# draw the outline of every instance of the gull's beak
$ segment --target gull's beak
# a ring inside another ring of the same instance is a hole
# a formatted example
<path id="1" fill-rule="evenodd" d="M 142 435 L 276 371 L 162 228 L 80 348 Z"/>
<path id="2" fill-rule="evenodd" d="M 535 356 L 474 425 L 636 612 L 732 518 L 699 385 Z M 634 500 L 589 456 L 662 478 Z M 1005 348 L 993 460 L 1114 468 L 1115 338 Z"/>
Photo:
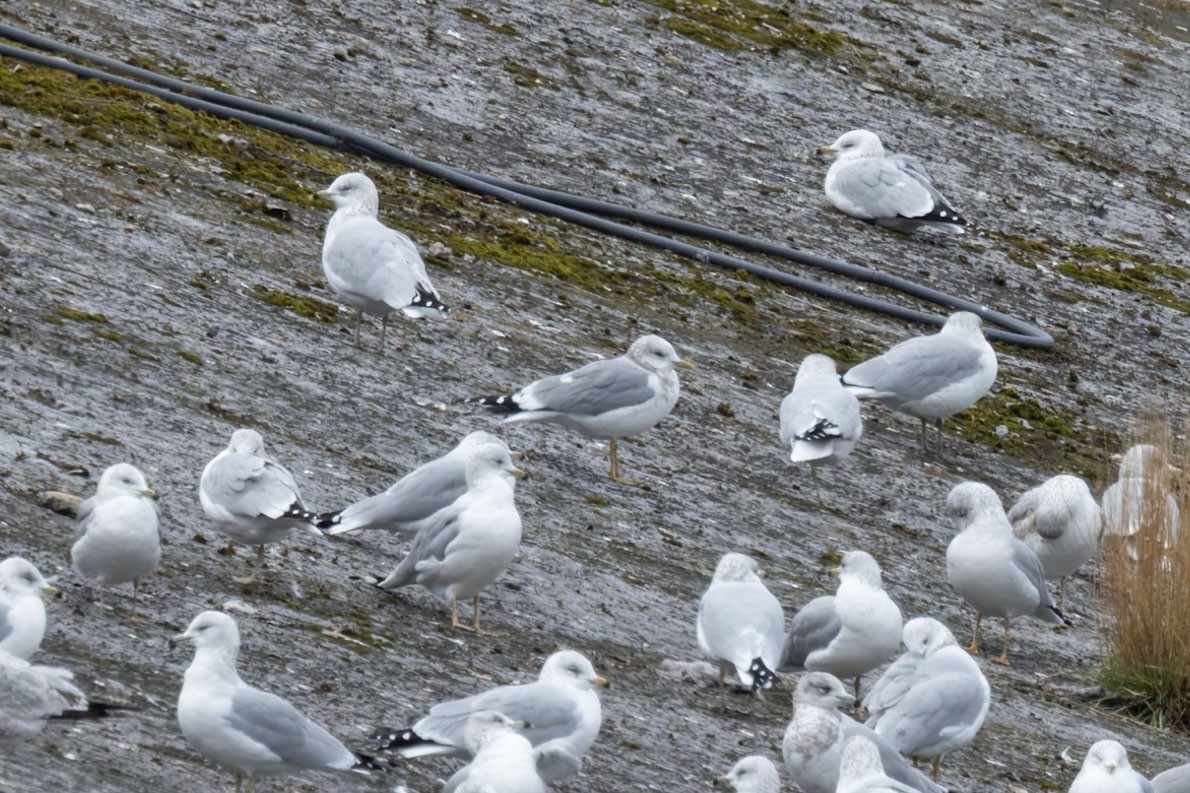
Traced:
<path id="1" fill-rule="evenodd" d="M 513 729 L 520 730 L 525 730 L 530 728 L 531 726 L 527 721 L 521 720 L 513 720 L 508 723 L 508 726 Z"/>
<path id="2" fill-rule="evenodd" d="M 157 493 L 153 489 L 149 488 L 144 489 L 139 491 L 140 494 L 147 497 L 155 499 L 157 498 Z"/>
<path id="3" fill-rule="evenodd" d="M 597 676 L 591 679 L 593 685 L 609 689 L 610 690 L 612 686 L 610 682 L 601 676 L 597 675 Z"/>
<path id="4" fill-rule="evenodd" d="M 830 156 L 835 154 L 838 152 L 831 146 L 828 145 L 817 148 L 817 154 L 821 156 Z"/>
<path id="5" fill-rule="evenodd" d="M 510 472 L 513 476 L 519 479 L 525 479 L 528 475 L 526 471 L 522 469 L 517 467 L 513 467 Z"/>
<path id="6" fill-rule="evenodd" d="M 683 359 L 679 359 L 673 364 L 677 367 L 682 368 L 688 370 L 695 370 L 696 368 L 695 364 L 689 360 Z"/>
<path id="7" fill-rule="evenodd" d="M 834 567 L 829 570 L 829 574 L 834 577 L 839 577 L 841 574 L 841 567 Z"/>
<path id="8" fill-rule="evenodd" d="M 729 777 L 726 775 L 722 775 L 713 780 L 713 786 L 718 787 L 729 788 L 731 784 Z"/>
<path id="9" fill-rule="evenodd" d="M 41 591 L 45 595 L 49 597 L 56 597 L 60 594 L 60 590 L 56 587 L 47 583 L 43 586 Z"/>

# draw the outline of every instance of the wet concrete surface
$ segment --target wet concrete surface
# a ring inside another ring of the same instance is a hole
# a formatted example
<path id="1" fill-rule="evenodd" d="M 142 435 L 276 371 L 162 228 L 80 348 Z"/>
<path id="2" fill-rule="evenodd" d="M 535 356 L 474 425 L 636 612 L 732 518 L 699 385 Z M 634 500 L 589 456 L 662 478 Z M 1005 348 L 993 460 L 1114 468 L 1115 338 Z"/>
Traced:
<path id="1" fill-rule="evenodd" d="M 22 791 L 226 790 L 231 776 L 202 761 L 181 739 L 172 710 L 189 653 L 166 654 L 164 641 L 204 608 L 228 608 L 241 623 L 243 677 L 296 703 L 357 749 L 374 726 L 411 721 L 435 701 L 533 677 L 543 658 L 559 646 L 583 650 L 616 686 L 604 696 L 605 727 L 572 791 L 701 790 L 743 753 L 779 758 L 790 686 L 759 700 L 662 676 L 663 659 L 696 660 L 696 603 L 720 554 L 732 550 L 757 554 L 787 612 L 831 588 L 831 554 L 854 547 L 872 551 L 905 615 L 933 614 L 967 640 L 970 620 L 945 582 L 945 492 L 964 477 L 987 481 L 1008 497 L 1068 467 L 1105 484 L 1121 440 L 1152 403 L 1183 416 L 1188 314 L 1142 293 L 1088 284 L 1057 269 L 1075 245 L 1143 255 L 1186 272 L 1186 106 L 1176 101 L 1189 61 L 1176 3 L 1153 19 L 1113 8 L 1055 2 L 1027 12 L 1007 2 L 788 5 L 789 12 L 856 41 L 832 56 L 792 48 L 721 50 L 673 31 L 670 11 L 642 2 L 509 2 L 483 8 L 484 25 L 461 3 L 12 2 L 0 7 L 0 19 L 122 58 L 134 55 L 221 80 L 252 97 L 334 118 L 433 159 L 708 222 L 915 278 L 1042 324 L 1058 341 L 1052 353 L 1002 347 L 998 404 L 1022 395 L 1063 418 L 1075 435 L 1003 451 L 953 431 L 946 459 L 922 461 L 912 421 L 874 409 L 856 455 L 814 483 L 789 465 L 777 440 L 776 411 L 802 356 L 825 346 L 870 352 L 922 329 L 754 283 L 755 303 L 746 313 L 663 285 L 674 275 L 738 289 L 735 277 L 460 195 L 470 214 L 444 218 L 431 275 L 456 315 L 432 325 L 393 321 L 386 351 L 350 347 L 351 323 L 322 324 L 255 299 L 253 285 L 286 290 L 317 281 L 325 207 L 284 203 L 282 220 L 262 225 L 231 198 L 261 195 L 208 160 L 136 136 L 103 144 L 80 136 L 71 120 L 18 110 L 3 96 L 0 262 L 2 546 L 61 576 L 41 661 L 73 667 L 96 695 L 139 702 L 141 713 L 100 723 L 55 727 L 0 762 L 0 788 Z M 527 534 L 519 558 L 483 599 L 492 638 L 450 631 L 446 609 L 425 592 L 378 593 L 366 581 L 400 559 L 400 539 L 377 533 L 335 543 L 302 536 L 269 550 L 269 573 L 252 593 L 231 583 L 249 564 L 206 524 L 195 492 L 202 467 L 240 424 L 257 428 L 317 509 L 331 509 L 378 490 L 473 429 L 500 425 L 452 403 L 613 353 L 644 332 L 659 332 L 698 364 L 672 417 L 620 453 L 639 489 L 611 484 L 601 450 L 558 427 L 517 425 L 497 430 L 526 455 L 532 478 L 517 489 Z M 982 660 L 995 697 L 988 723 L 973 747 L 948 759 L 943 778 L 954 790 L 1063 791 L 1077 772 L 1059 759 L 1109 735 L 1125 742 L 1138 769 L 1151 774 L 1184 760 L 1186 738 L 1100 709 L 1087 696 L 1102 647 L 1091 581 L 1084 573 L 1066 591 L 1075 626 L 1064 632 L 1021 621 L 1008 670 Z M 137 602 L 115 593 L 104 609 L 68 569 L 71 521 L 38 505 L 46 489 L 89 495 L 104 467 L 119 460 L 139 465 L 163 499 L 164 562 Z M 936 246 L 867 227 L 826 207 L 816 147 L 861 124 L 926 160 L 938 185 L 974 225 L 966 237 Z M 632 277 L 622 287 L 587 287 L 452 250 L 446 233 L 484 234 L 475 205 Z M 311 776 L 266 784 L 269 790 L 363 789 L 404 783 L 419 791 L 437 790 L 451 763 L 409 763 L 387 780 Z M 337 163 L 397 183 L 424 177 L 344 156 Z M 382 192 L 382 211 L 397 226 L 419 210 Z M 337 174 L 295 165 L 294 181 L 318 190 Z M 1170 275 L 1160 285 L 1185 299 L 1186 282 Z M 81 321 L 61 309 L 104 314 L 108 322 Z"/>

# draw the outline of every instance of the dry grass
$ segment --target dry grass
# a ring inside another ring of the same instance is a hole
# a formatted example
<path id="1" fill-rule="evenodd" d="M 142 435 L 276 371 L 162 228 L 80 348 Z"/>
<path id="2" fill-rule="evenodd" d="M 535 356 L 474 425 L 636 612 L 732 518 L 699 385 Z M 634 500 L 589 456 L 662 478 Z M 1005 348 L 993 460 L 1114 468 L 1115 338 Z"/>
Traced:
<path id="1" fill-rule="evenodd" d="M 1176 444 L 1167 425 L 1149 430 L 1142 441 L 1155 447 L 1143 465 L 1144 475 L 1131 487 L 1120 487 L 1121 498 L 1115 521 L 1136 529 L 1130 537 L 1111 534 L 1113 511 L 1105 502 L 1105 532 L 1101 551 L 1104 573 L 1098 595 L 1101 624 L 1105 639 L 1106 655 L 1100 671 L 1101 684 L 1134 715 L 1155 726 L 1190 727 L 1190 518 L 1190 464 L 1184 444 Z"/>

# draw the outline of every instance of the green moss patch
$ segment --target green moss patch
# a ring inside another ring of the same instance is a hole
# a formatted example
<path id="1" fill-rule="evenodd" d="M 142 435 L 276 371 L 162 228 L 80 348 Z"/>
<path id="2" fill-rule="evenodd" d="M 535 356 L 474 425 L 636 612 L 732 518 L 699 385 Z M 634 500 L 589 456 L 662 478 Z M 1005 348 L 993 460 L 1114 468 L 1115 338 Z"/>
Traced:
<path id="1" fill-rule="evenodd" d="M 298 295 L 280 290 L 276 290 L 261 284 L 255 284 L 252 288 L 252 295 L 262 301 L 307 318 L 326 323 L 337 323 L 339 319 L 339 310 L 336 305 L 322 301 L 312 297 Z"/>
<path id="2" fill-rule="evenodd" d="M 1153 257 L 1146 254 L 1090 245 L 1073 245 L 1068 248 L 1071 258 L 1056 265 L 1054 270 L 1085 283 L 1114 290 L 1143 294 L 1156 303 L 1190 315 L 1190 299 L 1186 298 L 1186 284 L 1190 271 L 1180 267 L 1157 262 Z"/>
<path id="3" fill-rule="evenodd" d="M 862 46 L 861 42 L 842 33 L 814 26 L 794 15 L 790 7 L 779 8 L 752 0 L 645 0 L 648 4 L 674 14 L 662 22 L 666 27 L 703 44 L 726 50 L 750 48 L 776 51 L 796 49 L 832 56 L 846 44 Z"/>
<path id="4" fill-rule="evenodd" d="M 109 322 L 108 318 L 102 313 L 88 311 L 61 306 L 58 306 L 53 309 L 53 317 L 62 320 L 78 322 L 105 324 Z"/>

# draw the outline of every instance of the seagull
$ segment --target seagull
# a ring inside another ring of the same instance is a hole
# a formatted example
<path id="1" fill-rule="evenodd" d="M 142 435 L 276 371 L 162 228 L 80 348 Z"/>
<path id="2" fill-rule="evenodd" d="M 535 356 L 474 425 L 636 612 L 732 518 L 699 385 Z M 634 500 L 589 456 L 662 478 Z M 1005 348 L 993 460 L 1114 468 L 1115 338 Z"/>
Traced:
<path id="1" fill-rule="evenodd" d="M 920 418 L 923 450 L 927 448 L 926 425 L 929 421 L 937 427 L 939 452 L 942 446 L 943 418 L 970 408 L 989 391 L 997 376 L 997 361 L 995 352 L 982 333 L 980 317 L 970 311 L 952 313 L 938 334 L 916 337 L 899 343 L 883 354 L 853 367 L 842 376 L 842 383 L 861 400 L 874 399 L 884 403 L 895 410 Z"/>
<path id="2" fill-rule="evenodd" d="M 735 793 L 780 793 L 780 780 L 776 767 L 768 758 L 758 755 L 743 757 L 732 767 L 728 773 L 717 778 L 713 784 L 717 787 L 724 787 Z"/>
<path id="3" fill-rule="evenodd" d="M 378 220 L 379 197 L 374 182 L 363 173 L 354 172 L 341 175 L 317 195 L 331 199 L 336 208 L 328 223 L 324 239 L 322 259 L 327 282 L 342 301 L 358 311 L 354 344 L 358 346 L 363 313 L 383 318 L 379 346 L 383 348 L 388 313 L 398 310 L 414 318 L 442 315 L 449 311 L 434 289 L 417 248 L 408 236 L 386 226 Z"/>
<path id="4" fill-rule="evenodd" d="M 173 637 L 173 642 L 189 641 L 195 646 L 195 657 L 185 673 L 177 707 L 178 722 L 185 738 L 200 754 L 219 765 L 232 769 L 236 776 L 236 792 L 240 793 L 244 777 L 248 778 L 246 793 L 252 793 L 257 776 L 286 776 L 306 770 L 371 772 L 387 770 L 388 765 L 371 757 L 351 752 L 339 741 L 281 697 L 250 686 L 239 677 L 236 665 L 241 640 L 235 620 L 220 611 L 204 611 L 194 618 L 185 632 Z"/>
<path id="5" fill-rule="evenodd" d="M 775 671 L 780 661 L 784 636 L 784 614 L 779 602 L 761 582 L 756 560 L 740 553 L 727 553 L 718 563 L 711 583 L 701 599 L 697 623 L 697 637 L 700 648 L 717 662 L 720 672 L 720 685 L 728 671 L 737 674 L 741 683 L 755 693 L 770 687 L 777 679 Z"/>
<path id="6" fill-rule="evenodd" d="M 782 443 L 790 447 L 792 463 L 810 462 L 812 476 L 817 466 L 848 457 L 862 434 L 862 423 L 857 398 L 839 382 L 834 361 L 827 355 L 813 354 L 806 357 L 799 366 L 792 391 L 783 400 L 780 407 L 780 436 Z"/>
<path id="7" fill-rule="evenodd" d="M 905 786 L 904 790 L 920 793 L 945 793 L 945 789 L 934 783 L 914 768 L 882 738 L 870 729 L 839 712 L 838 706 L 852 704 L 854 700 L 837 677 L 824 672 L 810 672 L 800 677 L 793 698 L 793 715 L 784 734 L 782 749 L 787 770 L 792 780 L 803 793 L 836 793 L 841 779 L 841 762 L 845 743 L 855 736 L 861 736 L 876 745 L 884 774 Z M 903 788 L 892 788 L 899 793 Z"/>
<path id="8" fill-rule="evenodd" d="M 801 609 L 793 618 L 785 641 L 780 668 L 824 671 L 841 678 L 854 678 L 854 699 L 858 700 L 862 675 L 877 668 L 895 654 L 902 637 L 902 612 L 883 589 L 880 567 L 871 555 L 861 551 L 850 551 L 844 555 L 839 568 L 831 571 L 840 577 L 836 595 L 816 598 Z"/>
<path id="9" fill-rule="evenodd" d="M 1139 560 L 1146 549 L 1159 547 L 1162 554 L 1172 549 L 1177 539 L 1180 515 L 1177 499 L 1166 477 L 1167 473 L 1180 473 L 1180 469 L 1168 464 L 1157 447 L 1149 444 L 1137 444 L 1127 450 L 1120 461 L 1118 480 L 1105 490 L 1102 497 L 1103 518 L 1105 534 L 1115 542 L 1123 541 L 1127 553 L 1133 561 Z M 1146 558 L 1153 558 L 1146 552 Z"/>
<path id="10" fill-rule="evenodd" d="M 108 467 L 101 476 L 96 494 L 81 504 L 78 513 L 78 525 L 71 553 L 74 569 L 82 578 L 95 579 L 102 587 L 132 583 L 135 596 L 139 581 L 151 575 L 158 566 L 161 555 L 158 509 L 154 499 L 156 494 L 149 488 L 142 472 L 132 465 L 122 463 Z"/>
<path id="11" fill-rule="evenodd" d="M 1068 793 L 1153 793 L 1156 786 L 1131 767 L 1125 747 L 1115 740 L 1101 740 L 1090 747 L 1079 773 L 1071 784 Z"/>
<path id="12" fill-rule="evenodd" d="M 880 138 L 870 130 L 858 129 L 845 133 L 829 146 L 820 148 L 820 153 L 837 155 L 827 172 L 824 188 L 827 198 L 834 206 L 846 214 L 879 226 L 909 233 L 924 227 L 957 234 L 963 233 L 966 222 L 933 186 L 932 181 L 921 161 L 910 155 L 886 156 Z"/>
<path id="13" fill-rule="evenodd" d="M 465 466 L 467 492 L 426 521 L 414 539 L 409 553 L 378 586 L 383 589 L 394 589 L 416 584 L 422 585 L 451 605 L 452 627 L 480 631 L 479 593 L 503 573 L 517 552 L 522 538 L 522 522 L 515 504 L 514 490 L 516 478 L 525 478 L 525 472 L 514 465 L 506 444 L 500 442 L 481 445 L 471 451 Z M 474 598 L 473 624 L 469 627 L 458 620 L 458 602 L 459 598 Z"/>
<path id="14" fill-rule="evenodd" d="M 523 733 L 533 746 L 538 757 L 538 771 L 547 784 L 564 781 L 577 774 L 582 757 L 598 737 L 602 721 L 601 705 L 594 687 L 608 687 L 608 682 L 596 673 L 590 661 L 577 651 L 564 650 L 553 654 L 544 663 L 537 682 L 499 687 L 468 698 L 444 702 L 432 707 L 428 715 L 409 728 L 381 728 L 372 735 L 382 750 L 393 750 L 408 759 L 424 756 L 462 756 L 467 754 L 464 733 L 465 724 L 472 714 L 487 710 L 499 712 L 510 718 L 528 722 Z M 562 758 L 567 762 L 554 762 Z"/>
<path id="15" fill-rule="evenodd" d="M 1008 665 L 1011 617 L 1030 616 L 1054 624 L 1067 624 L 1046 587 L 1042 565 L 1036 554 L 1013 536 L 1012 527 L 995 492 L 984 483 L 964 482 L 954 487 L 947 497 L 946 512 L 956 523 L 958 532 L 947 547 L 947 573 L 950 584 L 976 611 L 973 641 L 969 649 L 972 653 L 979 653 L 979 629 L 982 616 L 1002 617 L 1004 621 L 1005 642 L 1002 654 L 995 661 Z"/>
<path id="16" fill-rule="evenodd" d="M 841 756 L 839 779 L 836 793 L 915 793 L 915 788 L 897 781 L 884 773 L 879 747 L 868 738 L 862 735 L 854 735 L 845 742 Z"/>
<path id="17" fill-rule="evenodd" d="M 267 453 L 260 433 L 251 429 L 240 429 L 233 432 L 229 445 L 208 463 L 201 476 L 199 494 L 204 511 L 221 533 L 243 544 L 257 546 L 256 566 L 250 577 L 233 579 L 244 585 L 251 585 L 264 563 L 264 545 L 285 539 L 292 528 L 300 527 L 317 536 L 322 534 L 314 525 L 317 516 L 305 508 L 293 476 Z"/>
<path id="18" fill-rule="evenodd" d="M 55 596 L 59 590 L 49 585 L 34 565 L 23 558 L 14 556 L 0 562 L 0 650 L 22 660 L 29 660 L 38 650 L 45 633 L 46 617 L 42 595 Z"/>
<path id="19" fill-rule="evenodd" d="M 520 731 L 528 727 L 526 722 L 513 720 L 498 712 L 487 710 L 472 714 L 467 720 L 463 730 L 464 742 L 473 761 L 452 775 L 443 788 L 442 793 L 546 793 L 546 787 L 538 772 L 536 756 L 532 745 Z"/>
<path id="20" fill-rule="evenodd" d="M 317 526 L 331 536 L 378 528 L 404 533 L 415 533 L 422 521 L 451 504 L 467 491 L 465 471 L 466 461 L 472 451 L 481 445 L 490 443 L 503 444 L 500 438 L 488 432 L 478 431 L 469 434 L 453 449 L 445 455 L 418 467 L 380 494 L 362 500 L 339 511 L 320 516 Z"/>
<path id="21" fill-rule="evenodd" d="M 89 702 L 85 694 L 74 685 L 72 672 L 64 669 L 33 664 L 0 650 L 0 748 L 15 744 L 38 734 L 50 719 L 83 719 L 103 717 L 118 706 Z"/>
<path id="22" fill-rule="evenodd" d="M 1102 512 L 1087 483 L 1077 476 L 1057 475 L 1023 494 L 1007 513 L 1016 537 L 1036 553 L 1042 564 L 1046 579 L 1059 579 L 1059 603 L 1063 601 L 1065 579 L 1095 555 L 1102 530 Z"/>
<path id="23" fill-rule="evenodd" d="M 510 394 L 464 399 L 506 416 L 505 421 L 552 421 L 578 431 L 586 437 L 609 440 L 610 476 L 614 481 L 631 484 L 631 480 L 619 475 L 617 439 L 645 432 L 670 414 L 678 399 L 680 386 L 674 367 L 694 369 L 694 364 L 679 357 L 671 344 L 659 336 L 645 335 L 633 342 L 625 355 L 611 359 L 596 361 L 570 372 L 537 380 Z"/>
<path id="24" fill-rule="evenodd" d="M 1171 768 L 1155 776 L 1151 782 L 1154 793 L 1190 793 L 1190 763 Z"/>
<path id="25" fill-rule="evenodd" d="M 870 715 L 866 724 L 902 754 L 912 758 L 929 758 L 933 760 L 933 780 L 938 780 L 943 755 L 972 743 L 987 716 L 991 699 L 988 681 L 972 657 L 958 646 L 952 633 L 938 620 L 919 616 L 904 625 L 903 639 L 907 651 L 891 664 L 863 701 Z"/>

